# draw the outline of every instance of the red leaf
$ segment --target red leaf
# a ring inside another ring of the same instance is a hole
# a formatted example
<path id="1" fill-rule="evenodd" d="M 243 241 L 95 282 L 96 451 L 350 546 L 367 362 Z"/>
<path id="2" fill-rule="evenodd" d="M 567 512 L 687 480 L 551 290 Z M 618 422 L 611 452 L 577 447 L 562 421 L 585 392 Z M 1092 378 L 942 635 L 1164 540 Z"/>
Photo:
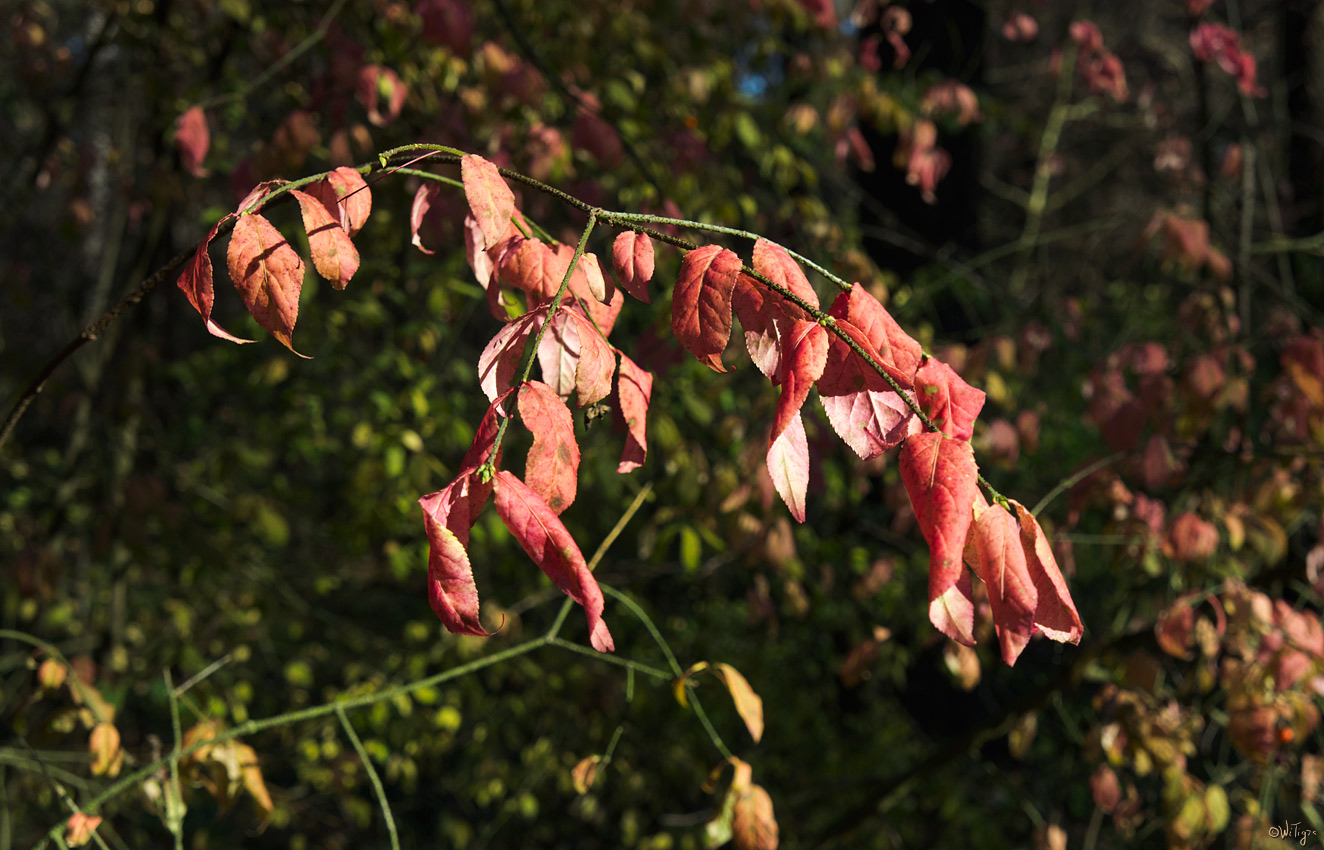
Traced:
<path id="1" fill-rule="evenodd" d="M 476 279 L 485 290 L 489 289 L 496 266 L 493 257 L 485 248 L 483 235 L 476 220 L 472 215 L 467 215 L 464 222 L 466 259 L 474 273 Z"/>
<path id="2" fill-rule="evenodd" d="M 291 190 L 290 194 L 296 198 L 300 206 L 302 218 L 309 240 L 311 258 L 317 271 L 337 289 L 343 290 L 359 267 L 360 259 L 357 250 L 343 228 L 332 218 L 324 205 L 317 199 L 301 191 Z"/>
<path id="3" fill-rule="evenodd" d="M 949 594 L 964 574 L 963 553 L 972 516 L 972 507 L 977 496 L 977 471 L 970 443 L 951 439 L 934 431 L 908 437 L 903 444 L 899 460 L 899 471 L 922 533 L 930 547 L 929 595 L 931 622 L 955 640 L 972 643 L 963 629 L 948 631 L 952 624 L 951 618 L 935 616 L 934 603 L 941 599 L 954 616 L 964 617 L 964 610 L 957 598 Z"/>
<path id="4" fill-rule="evenodd" d="M 411 235 L 411 244 L 418 248 L 423 253 L 430 255 L 436 253 L 422 244 L 419 231 L 425 216 L 431 207 L 433 199 L 439 194 L 440 188 L 438 184 L 429 181 L 421 184 L 416 192 L 411 209 L 410 219 Z M 467 252 L 467 258 L 473 268 L 475 257 Z M 466 219 L 466 226 L 470 220 Z M 475 273 L 479 273 L 476 266 Z"/>
<path id="5" fill-rule="evenodd" d="M 477 477 L 465 472 L 455 481 L 442 490 L 421 498 L 419 502 L 423 510 L 429 545 L 428 581 L 430 605 L 445 627 L 453 633 L 488 636 L 479 619 L 479 600 L 470 562 L 465 550 L 476 515 L 471 513 L 470 486 L 478 483 Z"/>
<path id="6" fill-rule="evenodd" d="M 1073 600 L 1045 535 L 1036 518 L 1022 505 L 1014 500 L 1009 500 L 1019 522 L 1020 535 L 1029 572 L 1037 590 L 1038 598 L 1034 619 L 1036 625 L 1050 640 L 1078 644 L 1083 634 L 1083 626 Z"/>
<path id="7" fill-rule="evenodd" d="M 518 407 L 521 419 L 532 434 L 533 442 L 528 454 L 525 477 L 528 486 L 543 499 L 551 510 L 559 515 L 574 502 L 577 490 L 577 474 L 581 454 L 574 435 L 574 423 L 569 409 L 550 387 L 543 383 L 530 381 L 524 384 L 518 392 Z"/>
<path id="8" fill-rule="evenodd" d="M 797 411 L 777 438 L 772 441 L 767 456 L 767 467 L 774 486 L 797 522 L 804 522 L 807 489 L 810 465 L 807 439 L 801 417 Z"/>
<path id="9" fill-rule="evenodd" d="M 1000 505 L 994 504 L 980 512 L 974 523 L 973 535 L 977 557 L 975 569 L 987 588 L 994 621 L 1001 646 L 1003 661 L 1010 666 L 1014 664 L 1034 633 L 1034 616 L 1037 605 L 1037 591 L 1026 562 L 1026 555 L 1020 539 L 1020 528 L 1016 518 Z"/>
<path id="10" fill-rule="evenodd" d="M 788 425 L 791 417 L 797 416 L 811 388 L 821 375 L 827 359 L 828 345 L 827 331 L 820 325 L 811 321 L 797 321 L 785 339 L 783 388 L 777 404 L 771 436 L 774 441 Z"/>
<path id="11" fill-rule="evenodd" d="M 481 387 L 489 399 L 494 399 L 511 386 L 523 355 L 526 341 L 530 334 L 537 331 L 545 317 L 545 309 L 540 309 L 523 315 L 503 327 L 488 343 L 479 357 L 478 366 Z"/>
<path id="12" fill-rule="evenodd" d="M 512 238 L 507 249 L 501 254 L 500 273 L 505 282 L 529 295 L 531 303 L 543 303 L 551 300 L 558 290 L 566 267 L 559 262 L 555 252 L 548 245 L 537 239 L 518 236 Z"/>
<path id="13" fill-rule="evenodd" d="M 260 325 L 293 351 L 291 336 L 297 318 L 304 268 L 299 255 L 270 223 L 257 213 L 240 216 L 232 232 L 227 254 L 229 272 L 249 311 Z"/>
<path id="14" fill-rule="evenodd" d="M 974 605 L 972 597 L 972 583 L 969 571 L 962 570 L 958 581 L 939 596 L 930 601 L 930 619 L 932 624 L 951 639 L 966 646 L 975 645 L 974 628 Z"/>
<path id="15" fill-rule="evenodd" d="M 731 293 L 742 264 L 736 254 L 717 245 L 709 245 L 691 251 L 682 260 L 679 278 L 674 289 L 671 326 L 673 333 L 686 349 L 715 371 L 723 372 L 720 357 L 729 339 L 731 328 Z"/>
<path id="16" fill-rule="evenodd" d="M 823 393 L 820 380 L 820 400 L 830 424 L 846 444 L 864 460 L 872 460 L 908 437 L 922 431 L 922 425 L 902 397 L 889 389 L 867 389 L 842 395 L 830 396 Z"/>
<path id="17" fill-rule="evenodd" d="M 201 166 L 209 149 L 210 137 L 205 114 L 199 106 L 193 106 L 177 118 L 175 142 L 183 167 L 195 177 L 204 177 L 209 172 Z"/>
<path id="18" fill-rule="evenodd" d="M 387 67 L 375 65 L 367 65 L 360 70 L 359 74 L 357 92 L 358 99 L 365 109 L 370 123 L 378 127 L 385 126 L 398 117 L 403 105 L 407 92 L 406 86 L 395 71 Z M 384 96 L 386 100 L 385 110 L 381 108 L 380 100 Z"/>
<path id="19" fill-rule="evenodd" d="M 503 419 L 509 416 L 502 407 L 503 403 L 514 390 L 511 388 L 504 391 L 493 400 L 480 423 L 470 448 L 464 457 L 460 466 L 460 472 L 472 471 L 483 465 L 491 454 L 500 425 L 499 419 Z M 481 500 L 473 506 L 472 513 L 476 514 L 480 510 L 490 492 L 490 482 L 485 490 L 480 490 L 475 486 L 470 489 L 481 496 Z M 500 453 L 493 463 L 498 467 L 500 463 Z"/>
<path id="20" fill-rule="evenodd" d="M 648 292 L 648 284 L 654 273 L 654 250 L 651 240 L 646 234 L 630 231 L 619 234 L 614 242 L 612 256 L 613 268 L 623 287 L 630 295 L 645 303 L 650 303 Z"/>
<path id="21" fill-rule="evenodd" d="M 574 540 L 559 519 L 530 488 L 508 471 L 500 470 L 494 478 L 497 512 L 522 547 L 547 575 L 572 599 L 584 608 L 592 647 L 600 652 L 614 651 L 614 645 L 607 627 L 601 618 L 604 607 L 604 600 L 600 589 Z"/>
<path id="22" fill-rule="evenodd" d="M 616 366 L 615 356 L 610 346 L 590 321 L 577 311 L 567 311 L 572 320 L 579 327 L 580 354 L 575 373 L 575 386 L 577 391 L 578 405 L 582 407 L 599 402 L 610 394 L 613 376 Z"/>
<path id="23" fill-rule="evenodd" d="M 780 338 L 785 317 L 768 303 L 771 298 L 747 275 L 739 274 L 733 291 L 732 306 L 742 326 L 748 351 L 756 367 L 776 385 L 781 379 L 781 349 Z"/>
<path id="24" fill-rule="evenodd" d="M 800 267 L 781 246 L 761 238 L 756 241 L 753 251 L 752 268 L 817 308 L 819 304 L 818 297 Z M 791 320 L 807 320 L 812 317 L 797 305 L 784 299 L 774 292 L 766 292 L 766 303 Z"/>
<path id="25" fill-rule="evenodd" d="M 338 221 L 349 236 L 356 235 L 371 214 L 371 192 L 363 178 L 354 168 L 340 167 L 329 173 L 324 179 L 307 186 L 307 192 L 320 200 L 327 208 L 333 219 Z"/>
<path id="26" fill-rule="evenodd" d="M 911 388 L 923 353 L 921 346 L 902 329 L 875 297 L 867 292 L 859 283 L 855 283 L 850 291 L 839 295 L 829 312 L 834 318 L 846 320 L 858 333 L 852 331 L 851 336 L 905 389 Z M 858 356 L 838 337 L 833 342 L 826 374 L 834 375 L 843 368 L 842 363 L 853 361 L 859 369 L 873 371 L 867 364 L 859 362 Z M 847 370 L 842 379 L 853 378 L 853 373 Z M 857 390 L 858 386 L 845 391 Z"/>
<path id="27" fill-rule="evenodd" d="M 610 334 L 624 301 L 624 295 L 618 295 L 614 286 L 607 283 L 596 255 L 587 252 L 582 255 L 570 280 L 569 292 L 582 302 L 581 306 L 592 318 L 605 336 Z M 559 286 L 574 252 L 572 246 L 561 244 L 556 251 L 558 265 L 553 295 Z"/>
<path id="28" fill-rule="evenodd" d="M 466 198 L 484 237 L 484 247 L 490 247 L 498 243 L 505 234 L 514 210 L 514 195 L 494 164 L 477 155 L 466 155 L 461 160 L 461 174 Z"/>
<path id="29" fill-rule="evenodd" d="M 209 252 L 209 245 L 228 216 L 214 224 L 206 238 L 200 243 L 196 252 L 186 265 L 177 282 L 177 286 L 184 292 L 190 302 L 203 318 L 207 329 L 211 334 L 236 343 L 247 343 L 256 341 L 236 337 L 211 320 L 214 299 L 213 276 L 213 267 Z"/>
<path id="30" fill-rule="evenodd" d="M 968 385 L 949 365 L 927 357 L 915 376 L 916 394 L 922 410 L 949 436 L 959 440 L 969 440 L 973 434 L 973 424 L 985 401 L 985 393 Z"/>
<path id="31" fill-rule="evenodd" d="M 622 353 L 620 357 L 619 375 L 617 383 L 617 415 L 624 424 L 627 433 L 625 446 L 617 469 L 618 473 L 627 473 L 641 466 L 645 460 L 647 453 L 646 422 L 653 381 L 652 374 L 642 369 Z"/>
<path id="32" fill-rule="evenodd" d="M 257 211 L 274 189 L 289 181 L 275 179 L 260 182 L 247 193 L 236 208 L 237 213 Z M 311 191 L 312 187 L 306 187 Z"/>

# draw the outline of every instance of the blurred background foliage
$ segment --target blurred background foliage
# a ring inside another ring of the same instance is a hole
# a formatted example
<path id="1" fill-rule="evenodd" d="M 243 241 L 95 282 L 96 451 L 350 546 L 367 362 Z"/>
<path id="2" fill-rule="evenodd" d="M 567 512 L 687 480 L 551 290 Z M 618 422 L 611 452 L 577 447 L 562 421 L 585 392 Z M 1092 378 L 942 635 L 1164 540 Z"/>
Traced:
<path id="1" fill-rule="evenodd" d="M 1321 22 L 1313 3 L 1226 0 L 1128 4 L 801 2 L 444 0 L 261 4 L 243 0 L 18 0 L 3 11 L 0 159 L 0 398 L 13 400 L 44 362 L 141 279 L 193 244 L 257 182 L 363 162 L 396 143 L 437 142 L 484 154 L 597 204 L 746 228 L 788 245 L 883 297 L 902 325 L 989 395 L 975 440 L 983 470 L 1003 492 L 1043 511 L 1088 630 L 1079 649 L 1035 641 L 1014 669 L 1000 666 L 987 616 L 976 651 L 951 645 L 926 622 L 927 556 L 890 457 L 860 465 L 818 414 L 806 417 L 815 459 L 808 522 L 794 526 L 761 470 L 775 396 L 734 343 L 731 375 L 715 376 L 665 338 L 676 254 L 660 249 L 654 308 L 631 302 L 613 339 L 655 375 L 646 466 L 616 475 L 620 434 L 576 414 L 584 454 L 579 501 L 563 518 L 590 553 L 646 484 L 652 492 L 598 567 L 599 579 L 639 602 L 681 662 L 730 662 L 763 698 L 767 729 L 756 747 L 715 678 L 697 682 L 717 734 L 771 793 L 784 847 L 1269 846 L 1271 824 L 1324 831 L 1314 806 L 1320 780 L 1321 451 L 1324 447 L 1320 174 Z M 30 845 L 80 801 L 173 746 L 167 687 L 210 669 L 182 701 L 182 726 L 229 725 L 421 678 L 520 643 L 552 625 L 559 596 L 487 511 L 469 547 L 492 639 L 445 634 L 425 603 L 426 540 L 415 501 L 451 480 L 486 405 L 475 378 L 478 353 L 496 330 L 462 254 L 463 197 L 443 192 L 422 231 L 432 257 L 409 245 L 413 177 L 375 183 L 359 273 L 343 294 L 310 280 L 300 304 L 302 362 L 272 343 L 237 347 L 208 337 L 181 293 L 165 285 L 60 370 L 0 453 L 1 624 L 57 645 L 82 687 L 16 639 L 0 644 L 0 848 Z M 666 685 L 552 646 L 349 714 L 388 796 L 403 846 L 703 847 L 722 798 L 701 786 L 723 754 Z M 185 846 L 387 847 L 385 822 L 360 759 L 332 716 L 246 737 L 262 771 L 233 807 L 193 764 L 178 825 Z M 161 846 L 169 836 L 163 776 L 101 808 L 108 846 Z M 644 624 L 609 598 L 607 612 L 621 657 L 667 666 Z M 175 146 L 177 117 L 202 106 L 211 148 L 191 171 Z M 522 210 L 565 241 L 583 222 L 547 197 L 524 193 Z M 218 273 L 217 320 L 242 336 L 260 335 Z M 99 763 L 92 723 L 113 711 L 121 764 Z M 1193 31 L 1225 23 L 1242 38 L 1201 62 Z M 621 736 L 587 794 L 575 791 L 571 767 L 608 747 Z M 573 615 L 562 636 L 585 640 Z"/>

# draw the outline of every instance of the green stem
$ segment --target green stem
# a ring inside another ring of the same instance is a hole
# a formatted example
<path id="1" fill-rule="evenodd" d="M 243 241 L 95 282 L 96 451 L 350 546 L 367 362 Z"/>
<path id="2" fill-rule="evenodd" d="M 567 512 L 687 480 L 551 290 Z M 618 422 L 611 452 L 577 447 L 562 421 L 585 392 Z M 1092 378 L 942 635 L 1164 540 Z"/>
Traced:
<path id="1" fill-rule="evenodd" d="M 389 835 L 391 850 L 400 850 L 400 846 L 395 821 L 381 780 L 370 759 L 369 755 L 351 724 L 342 705 L 337 704 L 336 713 L 342 727 L 359 757 L 376 795 L 382 812 Z"/>
<path id="2" fill-rule="evenodd" d="M 182 741 L 182 731 L 179 710 L 179 698 L 175 689 L 170 671 L 167 667 L 163 672 L 170 711 L 173 742 L 172 752 L 179 752 Z M 169 779 L 171 786 L 171 792 L 176 800 L 182 800 L 182 788 L 177 759 L 171 759 L 169 763 Z M 178 819 L 170 818 L 167 825 L 173 835 L 176 850 L 183 850 L 183 827 L 182 818 Z"/>

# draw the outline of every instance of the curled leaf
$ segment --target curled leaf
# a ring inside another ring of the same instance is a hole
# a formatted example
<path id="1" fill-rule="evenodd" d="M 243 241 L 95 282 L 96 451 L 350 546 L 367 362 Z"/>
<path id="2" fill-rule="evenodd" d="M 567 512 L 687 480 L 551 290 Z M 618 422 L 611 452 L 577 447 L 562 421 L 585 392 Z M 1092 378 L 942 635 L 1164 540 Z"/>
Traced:
<path id="1" fill-rule="evenodd" d="M 216 236 L 221 225 L 230 216 L 226 216 L 216 223 L 199 245 L 194 255 L 185 266 L 177 282 L 177 286 L 181 289 L 194 307 L 204 319 L 205 326 L 209 333 L 232 342 L 243 344 L 256 341 L 236 337 L 211 320 L 211 316 L 214 300 L 213 267 L 209 252 L 210 243 Z"/>
<path id="2" fill-rule="evenodd" d="M 1047 538 L 1034 515 L 1016 500 L 1008 500 L 1019 523 L 1021 544 L 1026 556 L 1027 567 L 1037 590 L 1037 600 L 1034 621 L 1039 630 L 1051 640 L 1078 644 L 1083 634 L 1083 626 L 1075 605 Z"/>
<path id="3" fill-rule="evenodd" d="M 776 439 L 787 426 L 793 416 L 797 416 L 811 388 L 821 375 L 826 363 L 829 344 L 826 329 L 815 322 L 797 320 L 783 339 L 784 353 L 782 359 L 783 368 L 782 389 L 777 405 L 772 430 L 772 440 Z"/>
<path id="4" fill-rule="evenodd" d="M 1000 505 L 994 504 L 978 513 L 974 523 L 973 536 L 977 557 L 975 569 L 987 589 L 1004 662 L 1012 666 L 1028 643 L 1034 631 L 1034 616 L 1037 604 L 1037 590 L 1030 575 L 1020 537 L 1020 529 L 1015 517 Z"/>
<path id="5" fill-rule="evenodd" d="M 434 251 L 425 247 L 422 243 L 419 231 L 423 221 L 431 207 L 433 201 L 440 191 L 439 185 L 430 181 L 425 181 L 419 187 L 415 194 L 410 213 L 411 244 L 427 255 L 434 255 Z M 471 253 L 468 257 L 472 268 L 474 265 L 474 258 Z M 479 269 L 475 267 L 475 273 L 479 274 Z"/>
<path id="6" fill-rule="evenodd" d="M 466 472 L 441 491 L 422 497 L 419 502 L 424 514 L 426 531 L 429 543 L 428 581 L 430 605 L 447 630 L 457 634 L 488 636 L 479 619 L 479 598 L 466 548 L 476 511 L 471 501 L 471 490 L 483 486 L 473 474 Z"/>
<path id="7" fill-rule="evenodd" d="M 810 462 L 807 437 L 800 414 L 796 412 L 789 420 L 784 429 L 771 443 L 767 456 L 767 467 L 774 486 L 794 518 L 799 522 L 804 522 Z"/>
<path id="8" fill-rule="evenodd" d="M 586 794 L 594 784 L 599 766 L 602 761 L 601 755 L 591 755 L 580 760 L 572 770 L 572 780 L 575 791 L 579 794 Z"/>
<path id="9" fill-rule="evenodd" d="M 545 317 L 545 310 L 534 310 L 505 325 L 487 344 L 480 355 L 478 363 L 480 386 L 489 399 L 493 399 L 511 387 L 524 352 L 524 346 L 530 334 L 536 332 Z"/>
<path id="10" fill-rule="evenodd" d="M 320 200 L 334 219 L 339 222 L 347 234 L 352 237 L 358 233 L 370 215 L 372 206 L 370 189 L 360 173 L 353 168 L 342 166 L 329 173 L 325 178 L 305 187 L 308 193 Z"/>
<path id="11" fill-rule="evenodd" d="M 615 410 L 627 433 L 625 445 L 617 469 L 617 473 L 626 473 L 640 467 L 646 459 L 647 451 L 646 422 L 653 381 L 652 374 L 642 369 L 622 353 L 618 373 Z"/>
<path id="12" fill-rule="evenodd" d="M 64 838 L 66 844 L 70 847 L 81 847 L 91 839 L 92 835 L 102 822 L 103 818 L 99 816 L 90 816 L 80 811 L 71 815 L 66 824 L 66 830 Z"/>

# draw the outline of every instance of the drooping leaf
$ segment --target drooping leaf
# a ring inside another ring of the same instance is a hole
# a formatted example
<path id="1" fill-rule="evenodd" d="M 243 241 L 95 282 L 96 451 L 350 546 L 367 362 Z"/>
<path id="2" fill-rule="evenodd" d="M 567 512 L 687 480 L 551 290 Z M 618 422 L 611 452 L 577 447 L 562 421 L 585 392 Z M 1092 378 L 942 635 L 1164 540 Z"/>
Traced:
<path id="1" fill-rule="evenodd" d="M 602 617 L 604 601 L 600 588 L 586 564 L 581 551 L 555 513 L 528 487 L 508 470 L 500 470 L 494 478 L 497 511 L 508 529 L 538 566 L 572 599 L 583 607 L 588 625 L 592 647 L 600 652 L 614 651 L 612 638 Z"/>
<path id="2" fill-rule="evenodd" d="M 712 668 L 715 674 L 722 679 L 730 693 L 737 711 L 746 725 L 755 743 L 760 741 L 764 729 L 763 712 L 763 703 L 760 697 L 756 694 L 743 675 L 731 665 L 724 663 L 716 663 Z"/>
<path id="3" fill-rule="evenodd" d="M 757 784 L 750 784 L 747 788 L 739 792 L 734 805 L 732 821 L 733 841 L 736 850 L 776 850 L 779 843 L 779 832 L 770 795 L 763 787 Z"/>
<path id="4" fill-rule="evenodd" d="M 441 491 L 422 497 L 419 502 L 424 514 L 426 531 L 429 543 L 428 584 L 430 605 L 447 630 L 457 634 L 488 636 L 479 619 L 479 598 L 470 562 L 465 548 L 476 515 L 472 509 L 470 487 L 482 483 L 468 470 Z"/>
<path id="5" fill-rule="evenodd" d="M 484 247 L 491 247 L 501 240 L 505 234 L 515 207 L 513 193 L 500 174 L 496 165 L 478 155 L 466 155 L 461 160 L 461 175 L 467 201 L 484 237 Z"/>
<path id="6" fill-rule="evenodd" d="M 931 623 L 940 631 L 955 641 L 968 647 L 975 645 L 973 589 L 970 571 L 962 570 L 956 584 L 950 587 L 936 598 L 931 599 L 929 612 Z"/>
<path id="7" fill-rule="evenodd" d="M 615 288 L 603 274 L 599 261 L 596 255 L 590 252 L 586 252 L 581 255 L 578 268 L 582 268 L 588 291 L 597 302 L 604 305 L 610 303 Z"/>
<path id="8" fill-rule="evenodd" d="M 64 839 L 67 846 L 73 848 L 82 846 L 91 840 L 93 834 L 104 820 L 101 816 L 91 816 L 79 811 L 71 815 L 66 823 Z"/>
<path id="9" fill-rule="evenodd" d="M 626 431 L 626 441 L 617 469 L 617 473 L 626 473 L 640 467 L 645 461 L 647 454 L 646 424 L 653 380 L 652 374 L 641 368 L 622 353 L 620 357 L 617 385 L 617 414 Z"/>
<path id="10" fill-rule="evenodd" d="M 927 357 L 915 376 L 916 396 L 922 409 L 948 436 L 961 440 L 969 440 L 973 434 L 973 424 L 985 402 L 985 393 L 968 385 L 948 364 Z"/>
<path id="11" fill-rule="evenodd" d="M 464 222 L 466 260 L 473 271 L 477 282 L 486 290 L 495 283 L 492 277 L 496 267 L 494 259 L 484 245 L 484 238 L 476 219 L 471 215 L 467 215 Z"/>
<path id="12" fill-rule="evenodd" d="M 729 339 L 732 321 L 731 306 L 731 293 L 742 264 L 738 256 L 717 244 L 694 249 L 683 258 L 678 280 L 674 289 L 671 324 L 673 333 L 686 349 L 715 371 L 724 372 L 720 357 Z"/>
<path id="13" fill-rule="evenodd" d="M 342 166 L 332 171 L 323 179 L 305 187 L 307 192 L 321 201 L 331 215 L 351 237 L 357 234 L 371 214 L 371 191 L 360 173 L 352 168 Z"/>
<path id="14" fill-rule="evenodd" d="M 194 255 L 185 266 L 177 282 L 177 286 L 181 289 L 194 307 L 204 319 L 206 329 L 213 335 L 229 341 L 243 344 L 257 341 L 239 338 L 231 334 L 211 319 L 214 300 L 213 267 L 209 252 L 210 243 L 215 237 L 221 225 L 230 216 L 226 216 L 215 224 L 198 247 Z"/>
<path id="15" fill-rule="evenodd" d="M 528 454 L 524 481 L 547 505 L 553 512 L 559 515 L 574 502 L 577 490 L 577 476 L 580 459 L 580 451 L 575 438 L 573 418 L 565 403 L 549 386 L 541 382 L 531 381 L 524 384 L 518 392 L 518 407 L 521 419 L 532 434 L 533 442 Z"/>
<path id="16" fill-rule="evenodd" d="M 1033 634 L 1037 592 L 1026 563 L 1025 551 L 1021 543 L 1019 522 L 1000 504 L 993 504 L 978 513 L 972 530 L 977 557 L 975 570 L 986 586 L 1004 662 L 1010 666 L 1014 664 Z"/>
<path id="17" fill-rule="evenodd" d="M 612 259 L 614 271 L 622 286 L 630 295 L 645 303 L 650 303 L 648 287 L 654 272 L 655 257 L 651 239 L 645 234 L 627 230 L 618 235 L 613 245 Z"/>
<path id="18" fill-rule="evenodd" d="M 304 225 L 308 236 L 311 258 L 318 273 L 332 284 L 334 288 L 343 290 L 360 265 L 359 254 L 348 235 L 338 222 L 332 219 L 326 208 L 318 199 L 298 190 L 291 190 L 291 194 L 298 200 Z"/>
<path id="19" fill-rule="evenodd" d="M 431 207 L 433 200 L 440 192 L 440 186 L 436 183 L 429 181 L 424 181 L 419 187 L 415 194 L 410 213 L 411 244 L 427 255 L 432 255 L 436 253 L 422 244 L 420 233 L 420 228 L 424 219 Z M 467 257 L 477 276 L 479 269 L 474 264 L 475 257 L 467 251 Z"/>
<path id="20" fill-rule="evenodd" d="M 1083 626 L 1073 600 L 1046 536 L 1034 515 L 1016 500 L 1008 500 L 1018 520 L 1021 540 L 1029 570 L 1038 594 L 1034 622 L 1047 638 L 1055 641 L 1078 644 L 1083 634 Z"/>
<path id="21" fill-rule="evenodd" d="M 511 387 L 524 352 L 524 348 L 529 335 L 536 332 L 545 318 L 546 309 L 540 309 L 525 314 L 506 325 L 491 339 L 480 354 L 478 368 L 481 388 L 490 400 Z"/>
<path id="22" fill-rule="evenodd" d="M 789 424 L 791 418 L 798 416 L 810 389 L 819 378 L 826 363 L 829 344 L 826 329 L 814 321 L 797 321 L 783 339 L 783 367 L 782 390 L 777 404 L 771 438 L 775 440 Z"/>
<path id="23" fill-rule="evenodd" d="M 797 522 L 805 522 L 806 497 L 810 466 L 807 437 L 800 414 L 796 412 L 776 439 L 772 441 L 767 456 L 767 467 L 774 486 Z"/>
<path id="24" fill-rule="evenodd" d="M 914 384 L 916 370 L 924 353 L 918 342 L 905 332 L 883 305 L 857 282 L 849 291 L 839 294 L 828 312 L 836 319 L 843 319 L 858 332 L 850 334 L 903 389 L 910 389 Z M 828 367 L 825 374 L 831 375 L 842 369 L 841 362 L 854 360 L 858 368 L 873 370 L 866 364 L 859 362 L 859 356 L 839 338 L 833 340 L 832 349 L 828 354 Z M 845 379 L 853 377 L 853 373 L 846 369 Z M 861 387 L 846 387 L 843 392 Z"/>
<path id="25" fill-rule="evenodd" d="M 260 325 L 293 351 L 291 336 L 297 317 L 304 270 L 301 258 L 278 231 L 264 218 L 257 214 L 246 214 L 239 217 L 232 232 L 227 254 L 229 272 L 250 313 Z"/>
<path id="26" fill-rule="evenodd" d="M 267 784 L 262 778 L 262 766 L 258 764 L 257 753 L 247 744 L 242 744 L 237 741 L 230 741 L 234 748 L 235 760 L 238 764 L 242 783 L 262 817 L 263 823 L 271 816 L 271 811 L 274 807 L 271 801 L 271 794 L 267 790 Z"/>
<path id="27" fill-rule="evenodd" d="M 199 106 L 193 106 L 180 115 L 176 121 L 175 145 L 180 157 L 181 163 L 185 170 L 195 177 L 204 177 L 209 173 L 202 165 L 210 146 L 210 136 L 205 114 Z"/>
<path id="28" fill-rule="evenodd" d="M 964 622 L 965 611 L 961 592 L 949 596 L 964 574 L 963 555 L 977 492 L 977 469 L 970 444 L 935 432 L 928 432 L 907 438 L 903 444 L 899 460 L 900 475 L 913 507 L 918 525 L 930 548 L 929 598 L 931 622 L 957 642 L 973 642 L 963 627 L 953 628 L 953 621 Z M 935 604 L 941 600 L 941 605 L 935 616 Z"/>

